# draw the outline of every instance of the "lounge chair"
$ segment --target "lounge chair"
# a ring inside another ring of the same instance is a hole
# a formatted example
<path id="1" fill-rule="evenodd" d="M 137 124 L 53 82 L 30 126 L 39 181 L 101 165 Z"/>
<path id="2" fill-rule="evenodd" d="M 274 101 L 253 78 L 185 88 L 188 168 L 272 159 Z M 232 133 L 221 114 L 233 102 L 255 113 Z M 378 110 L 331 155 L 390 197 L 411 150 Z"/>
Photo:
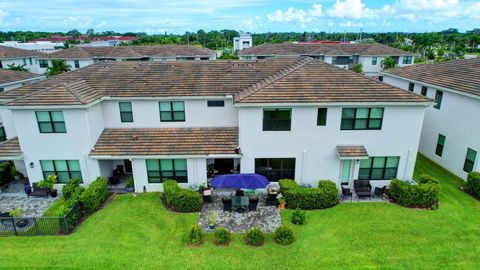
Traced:
<path id="1" fill-rule="evenodd" d="M 26 194 L 27 194 L 28 198 L 31 197 L 48 197 L 50 194 L 50 189 L 48 188 L 42 188 L 38 187 L 37 183 L 33 183 L 33 188 L 29 186 L 31 185 L 26 184 L 24 189 Z"/>
<path id="2" fill-rule="evenodd" d="M 232 200 L 230 199 L 222 198 L 223 206 L 223 210 L 226 211 L 230 211 L 228 212 L 232 211 Z"/>

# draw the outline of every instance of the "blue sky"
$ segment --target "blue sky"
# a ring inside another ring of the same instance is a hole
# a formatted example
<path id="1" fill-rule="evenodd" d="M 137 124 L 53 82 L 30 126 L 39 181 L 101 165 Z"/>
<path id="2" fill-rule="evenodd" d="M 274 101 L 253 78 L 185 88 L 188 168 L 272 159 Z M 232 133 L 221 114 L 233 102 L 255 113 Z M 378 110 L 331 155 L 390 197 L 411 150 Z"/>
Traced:
<path id="1" fill-rule="evenodd" d="M 50 31 L 66 31 L 75 28 L 83 32 L 90 27 L 98 31 L 111 30 L 123 32 L 128 31 L 154 33 L 182 33 L 186 31 L 231 29 L 254 32 L 283 31 L 324 31 L 329 32 L 358 31 L 375 32 L 402 31 L 419 32 L 441 30 L 451 27 L 459 28 L 462 32 L 480 26 L 480 1 L 462 0 L 332 0 L 314 1 L 304 0 L 294 1 L 272 0 L 208 0 L 202 1 L 184 0 L 180 1 L 170 0 L 87 0 L 80 1 L 60 0 L 0 0 L 0 31 L 15 30 Z"/>

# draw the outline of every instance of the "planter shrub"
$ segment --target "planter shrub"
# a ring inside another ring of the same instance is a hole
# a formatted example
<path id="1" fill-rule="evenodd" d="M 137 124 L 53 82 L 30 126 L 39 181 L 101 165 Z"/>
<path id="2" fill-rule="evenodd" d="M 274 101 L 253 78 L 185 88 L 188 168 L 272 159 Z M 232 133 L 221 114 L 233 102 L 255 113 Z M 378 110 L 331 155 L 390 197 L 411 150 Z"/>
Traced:
<path id="1" fill-rule="evenodd" d="M 431 183 L 439 184 L 439 180 L 434 177 L 427 174 L 421 174 L 419 178 L 419 183 L 425 184 L 423 183 L 428 183 L 433 182 Z"/>
<path id="2" fill-rule="evenodd" d="M 199 245 L 203 244 L 205 240 L 203 239 L 205 238 L 204 233 L 200 227 L 201 226 L 195 225 L 191 227 L 191 228 L 188 235 L 188 240 L 189 244 L 194 245 Z"/>
<path id="3" fill-rule="evenodd" d="M 249 230 L 248 230 L 245 236 L 245 243 L 252 246 L 262 246 L 265 242 L 265 235 L 259 228 L 255 227 Z"/>
<path id="4" fill-rule="evenodd" d="M 78 193 L 78 190 L 84 187 L 80 187 L 80 180 L 78 179 L 71 179 L 63 186 L 62 190 L 62 194 L 64 198 L 66 201 L 70 199 L 74 193 Z"/>
<path id="5" fill-rule="evenodd" d="M 471 172 L 468 174 L 467 181 L 467 187 L 469 191 L 470 192 L 475 195 L 478 196 L 480 196 L 480 172 Z"/>
<path id="6" fill-rule="evenodd" d="M 299 208 L 292 213 L 291 220 L 293 224 L 299 225 L 303 225 L 306 221 L 306 213 L 302 211 Z"/>
<path id="7" fill-rule="evenodd" d="M 284 226 L 280 226 L 282 227 L 277 228 L 274 233 L 273 236 L 274 241 L 279 244 L 284 245 L 289 245 L 295 241 L 295 238 L 293 232 L 290 228 Z"/>
<path id="8" fill-rule="evenodd" d="M 282 193 L 288 190 L 294 189 L 299 187 L 299 186 L 294 180 L 290 179 L 282 179 L 280 180 L 279 181 L 280 189 L 280 193 Z"/>
<path id="9" fill-rule="evenodd" d="M 199 193 L 192 190 L 180 188 L 175 180 L 168 180 L 163 183 L 163 187 L 164 191 L 163 193 L 165 202 L 167 206 L 179 212 L 196 212 L 200 211 L 203 203 L 202 197 Z"/>
<path id="10" fill-rule="evenodd" d="M 290 181 L 284 188 L 282 194 L 286 201 L 286 206 L 291 209 L 300 209 L 304 210 L 329 208 L 335 206 L 338 202 L 338 190 L 334 182 L 327 180 L 323 180 L 319 182 L 318 188 L 301 188 L 297 183 L 295 188 Z"/>
<path id="11" fill-rule="evenodd" d="M 215 239 L 215 243 L 218 245 L 228 245 L 231 241 L 231 233 L 226 228 L 218 227 L 217 227 L 215 231 L 215 236 L 214 234 Z"/>
<path id="12" fill-rule="evenodd" d="M 80 198 L 85 214 L 90 214 L 98 210 L 108 197 L 109 193 L 108 192 L 108 188 L 107 181 L 102 177 L 97 177 L 97 179 L 91 183 L 85 191 L 81 194 Z"/>
<path id="13" fill-rule="evenodd" d="M 409 207 L 428 208 L 435 208 L 438 198 L 440 190 L 439 184 L 432 180 L 420 182 L 416 185 L 412 185 L 406 182 L 397 179 L 393 179 L 390 185 L 389 195 L 393 201 L 403 206 Z"/>

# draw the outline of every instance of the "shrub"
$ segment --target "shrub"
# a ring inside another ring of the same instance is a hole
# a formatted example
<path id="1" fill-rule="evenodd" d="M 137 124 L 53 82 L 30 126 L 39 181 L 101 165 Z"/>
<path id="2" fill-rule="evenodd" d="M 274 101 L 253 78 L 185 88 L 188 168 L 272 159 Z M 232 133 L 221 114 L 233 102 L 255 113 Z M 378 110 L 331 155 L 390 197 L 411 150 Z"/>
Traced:
<path id="1" fill-rule="evenodd" d="M 47 178 L 37 183 L 38 187 L 42 188 L 53 189 L 54 185 L 58 182 L 57 181 L 58 176 L 56 175 L 49 175 Z"/>
<path id="2" fill-rule="evenodd" d="M 80 180 L 78 179 L 71 179 L 63 186 L 62 190 L 62 194 L 65 200 L 69 200 L 71 197 L 76 191 L 80 186 Z"/>
<path id="3" fill-rule="evenodd" d="M 7 162 L 0 162 L 0 186 L 2 186 L 8 183 L 13 180 L 12 170 L 12 166 Z"/>
<path id="4" fill-rule="evenodd" d="M 188 240 L 189 244 L 196 245 L 200 245 L 204 243 L 204 234 L 202 230 L 198 225 L 195 225 L 191 227 L 191 228 L 188 235 Z"/>
<path id="5" fill-rule="evenodd" d="M 280 193 L 282 193 L 288 190 L 294 189 L 299 187 L 299 186 L 294 180 L 290 179 L 282 179 L 280 180 L 279 181 L 280 189 Z"/>
<path id="6" fill-rule="evenodd" d="M 422 183 L 419 182 L 417 185 L 412 185 L 406 182 L 397 179 L 393 179 L 390 185 L 389 195 L 394 201 L 403 206 L 410 207 L 433 208 L 438 200 L 438 196 L 440 191 L 440 187 L 436 182 L 428 180 Z"/>
<path id="7" fill-rule="evenodd" d="M 440 184 L 439 183 L 438 179 L 435 178 L 427 174 L 421 174 L 419 178 L 419 183 L 423 183 L 422 184 L 431 182 L 436 184 Z"/>
<path id="8" fill-rule="evenodd" d="M 362 64 L 354 64 L 352 71 L 356 73 L 361 73 L 363 72 L 363 68 Z"/>
<path id="9" fill-rule="evenodd" d="M 231 241 L 231 232 L 226 229 L 221 227 L 217 227 L 219 228 L 216 228 L 214 238 L 215 236 L 215 243 L 218 245 L 228 245 Z"/>
<path id="10" fill-rule="evenodd" d="M 133 176 L 129 176 L 127 179 L 126 184 L 126 188 L 133 188 L 134 186 L 134 180 Z"/>
<path id="11" fill-rule="evenodd" d="M 467 181 L 467 187 L 469 191 L 473 194 L 477 196 L 480 196 L 480 172 L 471 172 L 468 174 Z"/>
<path id="12" fill-rule="evenodd" d="M 179 212 L 196 212 L 200 211 L 203 203 L 202 197 L 199 193 L 192 190 L 180 188 L 175 180 L 168 180 L 163 183 L 164 195 L 164 199 L 167 206 Z"/>
<path id="13" fill-rule="evenodd" d="M 81 194 L 80 198 L 85 214 L 90 214 L 99 209 L 108 197 L 109 193 L 108 192 L 108 186 L 105 178 L 101 177 L 97 177 L 97 179 L 90 184 L 86 190 Z"/>
<path id="14" fill-rule="evenodd" d="M 301 211 L 299 208 L 292 213 L 291 219 L 292 223 L 296 224 L 297 225 L 301 225 L 305 223 L 306 221 L 306 213 Z"/>
<path id="15" fill-rule="evenodd" d="M 290 228 L 284 226 L 280 226 L 282 227 L 277 228 L 274 233 L 273 236 L 274 241 L 279 244 L 284 245 L 289 245 L 294 242 L 295 238 L 293 232 Z"/>
<path id="16" fill-rule="evenodd" d="M 255 227 L 247 231 L 247 232 L 245 236 L 245 243 L 252 246 L 262 246 L 265 242 L 265 235 L 259 228 Z"/>
<path id="17" fill-rule="evenodd" d="M 291 209 L 301 209 L 305 210 L 310 209 L 320 209 L 329 208 L 335 206 L 338 202 L 338 190 L 336 186 L 333 182 L 326 180 L 321 180 L 319 184 L 318 188 L 303 188 L 298 186 L 294 187 L 288 186 L 287 187 L 282 194 L 286 201 L 287 207 Z"/>

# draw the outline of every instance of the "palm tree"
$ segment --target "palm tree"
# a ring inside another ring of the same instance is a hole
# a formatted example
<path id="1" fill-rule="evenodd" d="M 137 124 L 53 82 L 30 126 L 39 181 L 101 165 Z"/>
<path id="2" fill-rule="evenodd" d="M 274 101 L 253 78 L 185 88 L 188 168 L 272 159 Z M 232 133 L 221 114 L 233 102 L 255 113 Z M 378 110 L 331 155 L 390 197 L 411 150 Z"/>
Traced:
<path id="1" fill-rule="evenodd" d="M 67 64 L 65 60 L 57 59 L 53 59 L 52 62 L 52 66 L 47 68 L 47 72 L 46 73 L 47 77 L 55 76 L 60 74 L 66 72 L 70 71 L 71 67 L 71 66 Z"/>
<path id="2" fill-rule="evenodd" d="M 7 65 L 9 70 L 18 71 L 28 72 L 30 70 L 27 68 L 25 68 L 25 65 L 18 65 L 18 66 L 13 63 L 14 64 Z"/>
<path id="3" fill-rule="evenodd" d="M 396 66 L 396 62 L 395 61 L 392 57 L 388 56 L 386 56 L 382 62 L 381 67 L 382 65 L 382 69 L 390 69 L 395 67 Z"/>

